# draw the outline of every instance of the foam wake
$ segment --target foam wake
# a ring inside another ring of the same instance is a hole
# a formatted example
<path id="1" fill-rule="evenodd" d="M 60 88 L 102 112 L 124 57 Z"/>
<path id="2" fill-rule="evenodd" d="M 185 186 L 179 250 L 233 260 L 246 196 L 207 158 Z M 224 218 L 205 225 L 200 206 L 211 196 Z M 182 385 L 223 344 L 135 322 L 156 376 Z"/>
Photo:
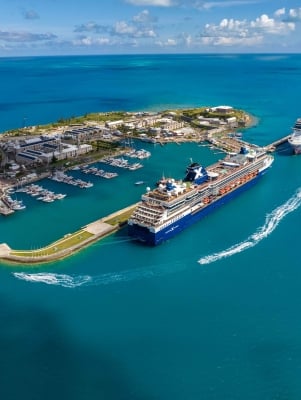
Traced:
<path id="1" fill-rule="evenodd" d="M 33 283 L 40 283 L 65 287 L 68 288 L 74 288 L 82 286 L 92 286 L 107 285 L 122 282 L 126 282 L 154 277 L 162 276 L 179 271 L 184 269 L 186 265 L 182 263 L 177 263 L 175 264 L 171 263 L 139 268 L 117 272 L 102 274 L 94 276 L 84 275 L 73 275 L 50 273 L 31 273 L 17 272 L 13 273 L 14 277 Z"/>
<path id="2" fill-rule="evenodd" d="M 80 286 L 88 284 L 93 279 L 87 275 L 73 276 L 64 274 L 48 273 L 28 273 L 18 272 L 13 274 L 16 278 L 30 282 L 37 282 L 46 284 L 50 285 L 54 285 L 66 287 L 71 288 Z"/>
<path id="3" fill-rule="evenodd" d="M 255 233 L 249 236 L 246 240 L 235 245 L 223 251 L 206 256 L 197 261 L 201 264 L 208 264 L 236 254 L 255 246 L 262 240 L 270 235 L 276 228 L 283 218 L 284 218 L 290 213 L 297 209 L 301 204 L 301 188 L 299 188 L 295 194 L 287 201 L 283 204 L 275 209 L 270 213 L 266 217 L 264 225 L 257 229 Z"/>

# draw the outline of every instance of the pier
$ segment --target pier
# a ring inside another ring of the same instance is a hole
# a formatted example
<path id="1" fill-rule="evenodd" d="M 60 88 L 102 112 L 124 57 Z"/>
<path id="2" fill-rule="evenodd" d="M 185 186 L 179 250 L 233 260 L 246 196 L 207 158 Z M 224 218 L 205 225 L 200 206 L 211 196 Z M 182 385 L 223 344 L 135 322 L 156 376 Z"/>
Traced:
<path id="1" fill-rule="evenodd" d="M 269 152 L 273 152 L 274 151 L 281 145 L 287 142 L 288 138 L 292 135 L 288 135 L 276 140 L 270 144 L 266 146 L 265 145 L 265 150 Z"/>
<path id="2" fill-rule="evenodd" d="M 115 232 L 123 226 L 136 205 L 134 204 L 93 222 L 87 225 L 81 229 L 73 233 L 68 233 L 62 238 L 42 248 L 31 250 L 13 250 L 5 243 L 0 244 L 0 260 L 12 263 L 17 265 L 24 264 L 33 265 L 51 262 L 59 260 L 71 255 L 85 247 Z"/>
<path id="3" fill-rule="evenodd" d="M 245 146 L 249 148 L 258 148 L 258 146 L 251 144 L 240 139 L 230 137 L 226 136 L 219 136 L 215 133 L 221 133 L 216 131 L 214 134 L 209 134 L 206 139 L 211 145 L 220 149 L 227 152 L 239 152 L 241 147 L 241 146 Z M 276 151 L 277 147 L 287 142 L 287 141 L 291 134 L 290 134 L 276 140 L 262 148 L 267 152 L 272 152 Z"/>

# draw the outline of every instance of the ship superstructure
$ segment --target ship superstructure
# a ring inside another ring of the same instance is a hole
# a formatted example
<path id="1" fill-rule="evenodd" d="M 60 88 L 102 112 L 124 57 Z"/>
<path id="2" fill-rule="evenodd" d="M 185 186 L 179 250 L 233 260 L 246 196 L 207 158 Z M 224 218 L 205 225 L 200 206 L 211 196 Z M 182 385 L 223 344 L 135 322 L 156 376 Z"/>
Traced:
<path id="1" fill-rule="evenodd" d="M 157 245 L 176 235 L 190 225 L 209 213 L 215 208 L 225 203 L 242 191 L 253 185 L 267 170 L 272 165 L 273 157 L 260 148 L 253 149 L 249 151 L 243 146 L 240 153 L 229 155 L 224 159 L 206 168 L 198 163 L 191 163 L 186 170 L 186 175 L 183 180 L 167 179 L 161 180 L 153 190 L 148 187 L 146 193 L 142 195 L 141 200 L 128 221 L 128 232 L 133 238 L 150 245 Z"/>
<path id="2" fill-rule="evenodd" d="M 293 129 L 292 135 L 289 137 L 288 142 L 291 146 L 295 154 L 301 154 L 301 118 L 298 118 L 296 121 L 294 126 Z"/>

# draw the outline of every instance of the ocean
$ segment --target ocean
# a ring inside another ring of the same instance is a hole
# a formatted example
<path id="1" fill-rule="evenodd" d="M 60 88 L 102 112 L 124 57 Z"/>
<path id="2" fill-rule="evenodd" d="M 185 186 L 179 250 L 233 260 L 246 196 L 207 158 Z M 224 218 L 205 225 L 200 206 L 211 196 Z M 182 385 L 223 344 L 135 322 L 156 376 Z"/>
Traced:
<path id="1" fill-rule="evenodd" d="M 292 400 L 301 398 L 301 321 L 299 317 L 301 300 L 298 226 L 301 219 L 301 203 L 300 156 L 294 156 L 286 144 L 276 151 L 273 166 L 258 184 L 163 245 L 152 249 L 131 241 L 124 229 L 59 262 L 31 267 L 0 264 L 0 398 L 4 400 L 91 399 L 118 400 Z M 92 112 L 123 111 L 156 111 L 164 109 L 227 105 L 247 111 L 257 119 L 256 125 L 242 132 L 244 140 L 263 146 L 290 133 L 295 120 L 300 117 L 301 55 L 267 54 L 220 55 L 145 55 L 0 58 L 0 132 L 25 126 L 42 124 Z M 159 145 L 135 143 L 152 152 L 151 158 L 143 160 L 144 168 L 134 171 L 118 170 L 119 176 L 111 180 L 89 177 L 95 186 L 85 190 L 44 179 L 41 184 L 45 187 L 69 194 L 64 200 L 48 204 L 39 202 L 25 194 L 16 194 L 28 207 L 8 217 L 0 217 L 0 241 L 16 249 L 36 249 L 105 215 L 138 201 L 146 187 L 133 185 L 139 179 L 151 187 L 162 175 L 182 178 L 191 158 L 206 166 L 223 156 L 220 152 L 194 143 Z"/>

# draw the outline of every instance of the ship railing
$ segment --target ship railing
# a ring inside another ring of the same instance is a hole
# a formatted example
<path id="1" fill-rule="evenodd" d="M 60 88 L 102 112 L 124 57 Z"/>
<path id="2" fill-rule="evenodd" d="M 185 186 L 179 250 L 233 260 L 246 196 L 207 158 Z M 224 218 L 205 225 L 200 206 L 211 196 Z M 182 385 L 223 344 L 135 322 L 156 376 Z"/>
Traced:
<path id="1" fill-rule="evenodd" d="M 138 217 L 134 215 L 130 218 L 135 222 L 145 224 L 155 224 L 158 219 L 145 217 L 141 218 Z"/>
<path id="2" fill-rule="evenodd" d="M 141 204 L 137 209 L 137 210 L 141 210 L 139 211 L 148 213 L 157 214 L 163 214 L 161 213 L 165 210 L 163 208 L 159 209 L 160 208 L 149 207 Z"/>
<path id="3" fill-rule="evenodd" d="M 163 213 L 153 213 L 146 210 L 142 210 L 138 208 L 134 213 L 134 217 L 135 216 L 143 218 L 155 218 L 159 216 L 161 217 Z"/>
<path id="4" fill-rule="evenodd" d="M 163 214 L 153 214 L 145 212 L 138 211 L 138 212 L 135 211 L 133 215 L 140 218 L 140 217 L 143 218 L 157 218 L 155 217 L 160 216 Z"/>
<path id="5" fill-rule="evenodd" d="M 232 182 L 233 180 L 241 178 L 247 173 L 251 172 L 255 172 L 258 168 L 258 167 L 262 162 L 262 160 L 257 160 L 257 162 L 252 161 L 252 168 L 250 168 L 250 165 L 245 166 L 238 169 L 237 169 L 235 173 L 231 172 L 233 173 L 226 175 L 223 177 L 213 182 L 211 186 L 216 189 L 217 188 L 218 189 Z"/>
<path id="6" fill-rule="evenodd" d="M 145 207 L 149 209 L 150 208 L 155 211 L 161 212 L 164 211 L 164 207 L 160 206 L 162 205 L 156 204 L 152 204 L 151 202 L 147 202 L 147 206 L 146 204 Z M 145 204 L 141 204 L 141 207 L 144 207 L 144 205 Z"/>

